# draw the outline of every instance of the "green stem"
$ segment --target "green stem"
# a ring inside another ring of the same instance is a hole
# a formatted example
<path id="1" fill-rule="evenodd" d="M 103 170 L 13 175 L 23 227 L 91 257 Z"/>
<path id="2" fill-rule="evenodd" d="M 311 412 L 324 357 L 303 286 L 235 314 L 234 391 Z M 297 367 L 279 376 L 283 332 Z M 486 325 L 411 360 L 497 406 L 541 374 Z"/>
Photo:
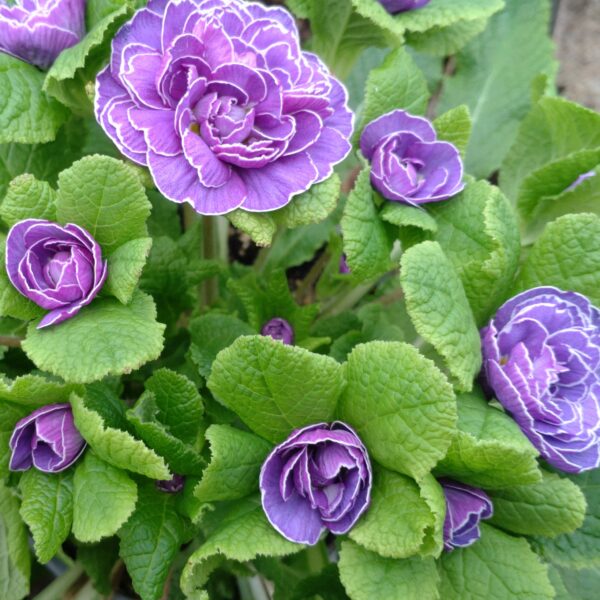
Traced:
<path id="1" fill-rule="evenodd" d="M 84 573 L 83 567 L 79 564 L 75 564 L 62 575 L 56 579 L 40 593 L 35 596 L 34 600 L 54 600 L 65 597 L 68 591 Z"/>
<path id="2" fill-rule="evenodd" d="M 213 259 L 219 257 L 219 238 L 216 230 L 217 224 L 215 217 L 209 217 L 205 216 L 202 220 L 203 238 L 202 256 L 206 259 Z M 202 295 L 203 305 L 207 307 L 213 304 L 218 299 L 218 281 L 214 276 L 202 283 Z"/>
<path id="3" fill-rule="evenodd" d="M 341 313 L 354 307 L 366 295 L 371 291 L 376 284 L 373 280 L 372 282 L 361 284 L 352 289 L 345 289 L 328 299 L 321 312 L 320 317 L 333 316 Z"/>
<path id="4" fill-rule="evenodd" d="M 306 550 L 306 557 L 310 573 L 319 574 L 328 563 L 329 565 L 329 560 L 327 554 L 327 550 L 323 541 L 314 546 L 310 547 Z"/>
<path id="5" fill-rule="evenodd" d="M 260 249 L 257 257 L 253 265 L 253 266 L 259 273 L 263 272 L 268 262 L 268 260 L 271 250 L 275 245 L 285 229 L 277 228 L 272 238 L 271 242 L 269 246 L 265 246 Z"/>
<path id="6" fill-rule="evenodd" d="M 5 335 L 7 336 L 0 336 L 0 345 L 10 347 L 17 348 L 21 348 L 21 343 L 24 338 L 17 336 Z"/>

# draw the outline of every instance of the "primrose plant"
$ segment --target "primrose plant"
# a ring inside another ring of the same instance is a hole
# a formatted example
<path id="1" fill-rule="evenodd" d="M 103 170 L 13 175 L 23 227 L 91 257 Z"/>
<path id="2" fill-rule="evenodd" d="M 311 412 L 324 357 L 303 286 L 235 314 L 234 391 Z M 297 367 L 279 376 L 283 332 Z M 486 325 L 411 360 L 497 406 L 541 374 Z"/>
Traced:
<path id="1" fill-rule="evenodd" d="M 550 0 L 87 0 L 0 0 L 0 531 L 0 598 L 282 600 L 542 600 L 596 597 L 600 578 L 600 241 L 600 115 L 556 95 Z"/>

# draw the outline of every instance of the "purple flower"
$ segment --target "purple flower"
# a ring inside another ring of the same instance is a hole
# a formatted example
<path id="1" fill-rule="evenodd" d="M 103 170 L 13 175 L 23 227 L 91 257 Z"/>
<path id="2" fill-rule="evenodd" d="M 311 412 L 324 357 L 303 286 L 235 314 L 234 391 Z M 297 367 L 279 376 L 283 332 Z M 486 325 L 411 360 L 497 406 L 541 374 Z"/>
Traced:
<path id="1" fill-rule="evenodd" d="M 449 552 L 456 548 L 469 546 L 479 539 L 481 535 L 479 524 L 481 520 L 490 518 L 493 513 L 493 505 L 486 493 L 479 489 L 449 479 L 441 479 L 440 483 L 443 489 L 446 501 L 446 513 L 443 532 L 444 540 L 444 549 Z"/>
<path id="2" fill-rule="evenodd" d="M 107 275 L 107 262 L 102 260 L 101 248 L 86 230 L 71 223 L 63 227 L 57 224 L 43 220 L 28 219 L 15 224 L 9 232 L 6 244 L 6 268 L 10 281 L 18 291 L 41 307 L 50 311 L 41 321 L 37 328 L 42 328 L 65 320 L 77 314 L 82 307 L 90 303 L 102 287 Z"/>
<path id="3" fill-rule="evenodd" d="M 185 481 L 185 477 L 176 473 L 170 480 L 158 480 L 155 484 L 157 489 L 165 493 L 174 494 L 179 493 L 184 487 Z"/>
<path id="4" fill-rule="evenodd" d="M 578 187 L 582 183 L 586 180 L 595 176 L 596 172 L 593 170 L 585 173 L 578 176 L 576 180 L 567 187 L 564 191 L 571 191 Z"/>
<path id="5" fill-rule="evenodd" d="M 367 451 L 355 432 L 341 421 L 330 424 L 323 423 L 312 425 L 296 431 L 284 442 L 275 448 L 267 458 L 261 470 L 260 481 L 263 508 L 271 524 L 287 539 L 297 543 L 316 544 L 323 531 L 328 530 L 335 534 L 343 534 L 349 531 L 369 505 L 372 480 L 371 466 Z"/>
<path id="6" fill-rule="evenodd" d="M 414 116 L 402 110 L 396 110 L 382 116 L 368 124 L 361 135 L 360 147 L 363 154 L 371 163 L 371 183 L 386 199 L 414 205 L 445 200 L 463 190 L 463 166 L 459 151 L 453 144 L 437 140 L 437 135 L 431 123 L 426 118 Z"/>
<path id="7" fill-rule="evenodd" d="M 549 287 L 538 287 L 517 295 L 502 306 L 488 325 L 482 331 L 482 346 L 485 376 L 488 384 L 504 407 L 510 412 L 524 433 L 538 450 L 544 459 L 556 468 L 575 473 L 600 466 L 600 312 L 582 295 Z"/>
<path id="8" fill-rule="evenodd" d="M 32 413 L 19 421 L 16 425 L 9 442 L 11 453 L 9 468 L 13 471 L 25 471 L 32 467 L 44 472 L 55 473 L 65 470 L 73 464 L 81 455 L 85 449 L 86 443 L 76 428 L 74 422 L 71 406 L 67 403 L 48 405 L 36 410 Z"/>
<path id="9" fill-rule="evenodd" d="M 350 274 L 351 272 L 350 268 L 347 262 L 347 258 L 345 253 L 343 253 L 340 257 L 339 267 L 338 270 L 339 274 Z"/>
<path id="10" fill-rule="evenodd" d="M 276 317 L 270 320 L 262 328 L 260 333 L 264 336 L 269 336 L 276 340 L 280 340 L 287 345 L 293 345 L 294 341 L 294 331 L 289 322 L 284 319 Z"/>
<path id="11" fill-rule="evenodd" d="M 189 202 L 200 214 L 225 214 L 239 207 L 254 212 L 272 211 L 289 203 L 292 197 L 329 176 L 335 165 L 349 154 L 353 117 L 347 106 L 347 93 L 316 55 L 301 51 L 295 21 L 285 9 L 239 0 L 153 0 L 114 36 L 111 62 L 97 77 L 96 118 L 121 151 L 138 164 L 147 165 L 161 194 L 176 203 Z"/>
<path id="12" fill-rule="evenodd" d="M 382 5 L 389 13 L 394 14 L 401 12 L 409 11 L 423 7 L 428 4 L 432 0 L 379 0 Z"/>
<path id="13" fill-rule="evenodd" d="M 11 6 L 0 0 L 0 50 L 41 68 L 48 69 L 63 50 L 77 44 L 85 33 L 85 0 L 18 0 Z"/>

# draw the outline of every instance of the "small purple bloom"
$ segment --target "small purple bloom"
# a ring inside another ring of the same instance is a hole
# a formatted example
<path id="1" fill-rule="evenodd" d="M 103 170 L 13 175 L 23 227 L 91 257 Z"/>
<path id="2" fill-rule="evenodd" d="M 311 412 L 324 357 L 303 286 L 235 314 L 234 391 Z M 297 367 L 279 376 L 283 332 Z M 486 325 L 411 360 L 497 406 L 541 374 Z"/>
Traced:
<path id="1" fill-rule="evenodd" d="M 347 258 L 345 253 L 343 253 L 340 258 L 339 266 L 338 270 L 339 274 L 350 274 L 351 272 L 350 268 L 347 262 Z"/>
<path id="2" fill-rule="evenodd" d="M 447 552 L 457 548 L 469 546 L 479 539 L 481 535 L 479 524 L 481 520 L 488 519 L 493 515 L 493 505 L 486 493 L 479 489 L 449 479 L 441 479 L 440 483 L 443 489 L 446 501 L 446 513 L 443 531 L 444 541 L 444 548 Z"/>
<path id="3" fill-rule="evenodd" d="M 124 155 L 137 163 L 148 166 L 156 185 L 165 197 L 177 203 L 187 202 L 204 215 L 224 214 L 238 208 L 254 212 L 272 211 L 287 205 L 293 197 L 332 174 L 333 166 L 345 158 L 352 147 L 349 141 L 353 126 L 353 115 L 347 105 L 347 92 L 316 55 L 301 50 L 295 21 L 285 9 L 241 0 L 151 0 L 147 7 L 138 11 L 113 39 L 111 62 L 97 77 L 96 118 Z"/>
<path id="4" fill-rule="evenodd" d="M 586 180 L 595 176 L 596 172 L 593 170 L 585 173 L 578 176 L 576 180 L 563 191 L 571 191 L 578 187 L 582 183 Z"/>
<path id="5" fill-rule="evenodd" d="M 63 50 L 77 44 L 85 33 L 85 0 L 18 0 L 9 7 L 4 0 L 0 0 L 0 50 L 41 68 L 48 69 Z"/>
<path id="6" fill-rule="evenodd" d="M 12 454 L 9 465 L 11 471 L 25 471 L 32 467 L 47 473 L 56 473 L 64 470 L 71 466 L 82 454 L 86 446 L 86 442 L 75 427 L 71 406 L 67 403 L 48 405 L 38 409 L 17 423 L 10 439 L 9 445 Z"/>
<path id="7" fill-rule="evenodd" d="M 107 262 L 102 260 L 101 248 L 86 230 L 74 224 L 63 226 L 44 220 L 28 219 L 15 224 L 9 232 L 6 244 L 6 268 L 10 281 L 18 291 L 41 307 L 50 311 L 41 321 L 37 328 L 43 328 L 63 321 L 77 314 L 82 307 L 90 303 L 99 292 L 107 276 Z"/>
<path id="8" fill-rule="evenodd" d="M 261 332 L 262 336 L 269 336 L 276 340 L 282 341 L 285 345 L 293 345 L 294 341 L 294 331 L 289 322 L 284 319 L 278 317 L 270 320 L 262 327 Z"/>
<path id="9" fill-rule="evenodd" d="M 157 489 L 165 493 L 175 494 L 180 492 L 183 488 L 185 483 L 185 477 L 176 473 L 170 480 L 158 480 L 155 484 Z"/>
<path id="10" fill-rule="evenodd" d="M 401 12 L 409 11 L 423 7 L 428 4 L 432 0 L 379 0 L 382 5 L 389 13 L 394 14 Z"/>
<path id="11" fill-rule="evenodd" d="M 275 448 L 267 458 L 261 470 L 260 481 L 263 508 L 271 524 L 287 539 L 297 543 L 316 544 L 324 530 L 340 535 L 349 531 L 369 506 L 372 481 L 371 465 L 366 449 L 355 432 L 343 422 L 323 423 L 312 425 L 296 431 L 284 442 Z"/>
<path id="12" fill-rule="evenodd" d="M 362 153 L 371 163 L 371 182 L 374 188 L 389 200 L 415 205 L 448 199 L 462 191 L 463 164 L 458 149 L 451 143 L 437 140 L 437 135 L 431 123 L 426 118 L 414 116 L 402 110 L 395 110 L 378 118 L 367 125 L 361 135 L 360 146 Z"/>
<path id="13" fill-rule="evenodd" d="M 600 466 L 600 310 L 593 306 L 586 297 L 574 292 L 565 292 L 553 287 L 538 287 L 522 293 L 505 303 L 482 331 L 482 347 L 485 377 L 489 386 L 545 460 L 556 468 L 573 474 Z"/>

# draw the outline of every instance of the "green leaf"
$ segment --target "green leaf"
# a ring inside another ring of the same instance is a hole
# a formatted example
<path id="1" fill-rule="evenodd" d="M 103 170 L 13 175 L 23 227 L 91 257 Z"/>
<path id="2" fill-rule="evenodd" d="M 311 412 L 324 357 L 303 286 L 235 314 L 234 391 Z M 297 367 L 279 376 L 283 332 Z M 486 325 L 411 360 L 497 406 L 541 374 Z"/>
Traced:
<path id="1" fill-rule="evenodd" d="M 539 482 L 542 477 L 537 462 L 538 452 L 524 435 L 513 419 L 500 410 L 489 405 L 480 394 L 470 393 L 457 396 L 458 418 L 458 431 L 451 444 L 447 454 L 438 465 L 438 471 L 442 474 L 475 486 L 489 489 L 506 488 Z"/>
<path id="2" fill-rule="evenodd" d="M 22 345 L 29 358 L 41 369 L 62 377 L 66 380 L 77 383 L 87 383 L 98 380 L 107 375 L 118 375 L 129 372 L 158 357 L 162 351 L 164 325 L 156 321 L 156 308 L 151 297 L 136 290 L 129 305 L 123 305 L 118 300 L 109 298 L 96 299 L 91 305 L 84 307 L 79 314 L 57 326 L 37 330 L 37 320 L 28 326 L 27 336 Z"/>
<path id="3" fill-rule="evenodd" d="M 341 222 L 344 249 L 351 272 L 357 278 L 363 280 L 370 279 L 382 274 L 389 270 L 391 266 L 390 254 L 392 249 L 393 240 L 384 223 L 379 219 L 374 201 L 374 193 L 371 187 L 370 178 L 370 170 L 367 166 L 360 173 L 344 207 L 344 212 Z"/>
<path id="4" fill-rule="evenodd" d="M 596 600 L 600 583 L 600 570 L 596 569 L 584 569 L 580 570 L 564 569 L 559 567 L 551 566 L 550 568 L 551 580 L 557 592 L 556 600 Z M 558 582 L 552 577 L 553 573 L 556 577 L 560 577 L 560 582 Z M 560 589 L 562 596 L 559 592 L 559 586 L 563 586 Z"/>
<path id="5" fill-rule="evenodd" d="M 583 150 L 592 150 L 600 148 L 600 114 L 559 97 L 542 97 L 523 121 L 514 144 L 503 165 L 500 175 L 500 185 L 506 195 L 511 199 L 516 199 L 525 178 L 532 172 L 549 163 Z"/>
<path id="6" fill-rule="evenodd" d="M 129 303 L 137 286 L 151 249 L 152 245 L 152 238 L 145 237 L 133 240 L 127 242 L 115 250 L 108 258 L 108 274 L 104 290 L 113 295 L 123 304 Z"/>
<path id="7" fill-rule="evenodd" d="M 471 135 L 472 129 L 472 124 L 471 117 L 468 106 L 461 105 L 457 107 L 449 110 L 435 119 L 433 123 L 438 139 L 452 143 L 458 148 L 463 158 L 466 152 Z"/>
<path id="8" fill-rule="evenodd" d="M 482 522 L 481 526 L 482 537 L 471 546 L 443 554 L 441 560 L 441 571 L 443 596 L 443 600 L 472 600 L 476 599 L 503 600 L 510 598 L 533 600 L 550 600 L 554 598 L 554 591 L 548 578 L 548 569 L 531 549 L 525 539 L 512 537 Z"/>
<path id="9" fill-rule="evenodd" d="M 401 227 L 416 227 L 424 231 L 434 233 L 437 231 L 437 224 L 434 218 L 422 208 L 401 203 L 391 202 L 386 202 L 380 214 L 381 218 L 385 221 Z"/>
<path id="10" fill-rule="evenodd" d="M 73 222 L 87 230 L 102 247 L 105 254 L 109 255 L 121 245 L 131 240 L 147 237 L 146 220 L 149 216 L 151 207 L 137 173 L 130 167 L 121 161 L 108 157 L 95 155 L 78 160 L 74 165 L 60 174 L 58 182 L 57 217 L 61 223 Z"/>
<path id="11" fill-rule="evenodd" d="M 429 94 L 425 77 L 409 54 L 402 48 L 397 48 L 388 55 L 381 66 L 371 70 L 366 82 L 361 126 L 357 129 L 355 135 L 357 140 L 366 125 L 377 118 L 395 109 L 402 109 L 412 114 L 424 115 L 429 98 Z"/>
<path id="12" fill-rule="evenodd" d="M 435 562 L 432 558 L 424 559 L 417 557 L 400 560 L 385 558 L 367 550 L 351 541 L 343 541 L 341 547 L 339 565 L 341 581 L 352 600 L 373 600 L 375 589 L 378 598 L 389 600 L 436 600 L 440 597 L 438 589 L 439 577 L 436 568 Z"/>
<path id="13" fill-rule="evenodd" d="M 0 411 L 2 415 L 0 422 L 0 478 L 6 478 L 9 474 L 8 466 L 10 454 L 9 441 L 17 421 L 26 416 L 34 410 L 46 404 L 68 402 L 71 392 L 81 390 L 80 386 L 69 385 L 58 381 L 53 381 L 39 375 L 30 374 L 15 378 L 14 382 L 0 375 Z"/>
<path id="14" fill-rule="evenodd" d="M 19 484 L 22 496 L 21 515 L 31 531 L 34 541 L 36 556 L 41 563 L 47 563 L 55 556 L 70 533 L 73 516 L 73 469 L 54 474 L 44 473 L 35 469 L 31 469 L 22 475 Z"/>
<path id="15" fill-rule="evenodd" d="M 192 344 L 190 348 L 190 356 L 204 378 L 209 378 L 213 362 L 220 351 L 229 346 L 239 337 L 245 335 L 252 335 L 257 332 L 246 323 L 231 315 L 216 313 L 208 313 L 190 321 L 190 333 L 192 340 Z"/>
<path id="16" fill-rule="evenodd" d="M 173 560 L 185 538 L 186 529 L 184 521 L 176 509 L 176 499 L 173 495 L 157 491 L 152 483 L 147 482 L 139 487 L 139 497 L 136 510 L 119 532 L 120 544 L 120 554 L 131 577 L 134 589 L 145 600 L 158 600 L 162 598 L 165 585 Z"/>
<path id="17" fill-rule="evenodd" d="M 216 529 L 212 531 L 202 546 L 191 555 L 183 571 L 181 582 L 181 588 L 187 596 L 207 600 L 208 596 L 202 590 L 211 572 L 223 558 L 243 562 L 251 560 L 261 555 L 268 556 L 284 556 L 300 551 L 302 546 L 286 540 L 272 527 L 265 517 L 259 498 L 251 497 L 237 502 L 228 508 L 218 523 Z"/>
<path id="18" fill-rule="evenodd" d="M 77 548 L 77 560 L 83 567 L 93 583 L 94 588 L 99 592 L 105 596 L 109 596 L 113 591 L 110 576 L 113 568 L 119 557 L 118 554 L 119 549 L 117 540 L 114 538 L 106 538 L 98 543 L 94 544 L 79 544 Z"/>
<path id="19" fill-rule="evenodd" d="M 344 380 L 341 366 L 333 359 L 297 347 L 285 345 L 267 336 L 249 336 L 239 338 L 228 348 L 220 352 L 213 365 L 208 387 L 219 401 L 234 412 L 252 429 L 264 438 L 276 443 L 286 439 L 293 430 L 320 421 L 328 421 L 332 418 L 338 398 L 343 388 Z"/>
<path id="20" fill-rule="evenodd" d="M 105 462 L 99 458 L 91 451 L 87 451 L 83 461 L 75 468 L 73 498 L 73 534 L 80 542 L 96 542 L 106 537 L 114 535 L 133 513 L 138 496 L 136 483 L 123 471 Z"/>
<path id="21" fill-rule="evenodd" d="M 458 389 L 467 391 L 472 388 L 473 379 L 479 372 L 481 365 L 480 336 L 462 284 L 451 262 L 445 255 L 438 243 L 426 241 L 410 248 L 403 255 L 401 261 L 400 278 L 405 295 L 407 309 L 417 332 L 439 352 L 457 383 Z"/>
<path id="22" fill-rule="evenodd" d="M 323 221 L 335 210 L 340 195 L 341 181 L 339 176 L 335 173 L 327 179 L 310 187 L 307 191 L 293 198 L 289 204 L 271 214 L 278 224 L 285 228 L 294 228 Z"/>
<path id="23" fill-rule="evenodd" d="M 44 314 L 44 310 L 18 292 L 9 280 L 5 267 L 5 253 L 6 245 L 2 235 L 0 233 L 0 264 L 3 266 L 0 269 L 0 315 L 6 317 L 13 317 L 13 318 L 27 321 L 39 317 Z"/>
<path id="24" fill-rule="evenodd" d="M 9 600 L 21 600 L 28 595 L 30 586 L 29 582 L 31 569 L 31 562 L 28 544 L 27 530 L 19 514 L 19 503 L 13 492 L 0 481 L 0 574 L 0 597 Z"/>
<path id="25" fill-rule="evenodd" d="M 485 181 L 470 183 L 460 195 L 431 207 L 430 212 L 438 224 L 438 231 L 432 238 L 439 243 L 461 280 L 468 300 L 478 325 L 482 325 L 507 297 L 512 286 L 518 266 L 520 250 L 518 228 L 513 209 L 499 189 Z"/>
<path id="26" fill-rule="evenodd" d="M 55 100 L 47 96 L 42 90 L 44 74 L 32 65 L 1 52 L 0 57 L 0 143 L 9 143 L 13 142 L 29 144 L 34 144 L 52 141 L 56 136 L 58 130 L 65 121 L 69 112 Z"/>
<path id="27" fill-rule="evenodd" d="M 260 470 L 264 461 L 271 450 L 272 446 L 257 436 L 226 425 L 215 425 L 210 426 L 206 432 L 206 437 L 210 443 L 211 455 L 211 461 L 204 471 L 201 481 L 197 485 L 194 490 L 195 497 L 202 502 L 210 502 L 239 499 L 257 490 Z"/>
<path id="28" fill-rule="evenodd" d="M 503 529 L 522 535 L 539 535 L 553 537 L 563 533 L 571 533 L 582 525 L 586 510 L 585 497 L 579 488 L 570 480 L 548 472 L 543 472 L 543 481 L 523 486 L 515 486 L 490 493 L 494 508 L 494 513 L 490 522 Z"/>
<path id="29" fill-rule="evenodd" d="M 370 506 L 367 512 L 349 532 L 350 538 L 368 550 L 384 557 L 399 559 L 421 554 L 427 535 L 434 525 L 434 517 L 428 505 L 421 496 L 419 486 L 411 478 L 380 468 L 375 470 Z"/>
<path id="30" fill-rule="evenodd" d="M 76 427 L 99 458 L 116 467 L 134 472 L 150 478 L 162 480 L 169 479 L 171 475 L 163 459 L 141 441 L 133 438 L 128 432 L 106 425 L 101 415 L 86 405 L 85 399 L 73 394 L 71 400 Z"/>
<path id="31" fill-rule="evenodd" d="M 131 9 L 128 4 L 123 4 L 99 21 L 95 22 L 93 26 L 78 44 L 62 51 L 57 58 L 46 75 L 43 88 L 45 92 L 77 111 L 87 108 L 91 109 L 91 104 L 85 89 L 85 84 L 92 79 L 101 66 L 109 39 L 113 36 L 117 29 L 131 13 Z"/>
<path id="32" fill-rule="evenodd" d="M 506 0 L 506 8 L 491 18 L 487 29 L 464 48 L 457 56 L 456 74 L 446 80 L 440 102 L 441 112 L 465 103 L 471 111 L 473 130 L 467 151 L 466 170 L 479 178 L 485 178 L 499 167 L 515 139 L 519 124 L 530 108 L 530 91 L 533 80 L 541 73 L 552 73 L 554 69 L 553 46 L 548 34 L 550 13 L 549 4 L 546 0 Z"/>
<path id="33" fill-rule="evenodd" d="M 548 225 L 529 253 L 522 267 L 515 286 L 516 290 L 520 291 L 543 285 L 555 286 L 561 289 L 578 292 L 585 295 L 596 305 L 600 305 L 600 248 L 598 241 L 600 234 L 600 217 L 593 214 L 582 213 L 562 216 Z"/>
<path id="34" fill-rule="evenodd" d="M 584 493 L 588 507 L 582 527 L 573 533 L 562 534 L 553 539 L 538 537 L 535 541 L 535 548 L 545 559 L 566 568 L 582 569 L 587 568 L 600 568 L 600 469 L 595 469 L 575 476 L 570 476 L 571 480 L 577 484 Z"/>
<path id="35" fill-rule="evenodd" d="M 387 468 L 409 475 L 418 480 L 425 476 L 445 454 L 455 432 L 456 406 L 453 391 L 445 377 L 432 362 L 422 356 L 412 345 L 395 342 L 370 342 L 356 347 L 349 356 L 346 368 L 347 387 L 340 401 L 338 411 L 341 419 L 353 427 L 368 449 L 371 457 Z"/>
<path id="36" fill-rule="evenodd" d="M 55 201 L 56 193 L 47 182 L 37 180 L 32 175 L 24 174 L 14 179 L 9 185 L 6 196 L 0 207 L 0 215 L 3 221 L 10 227 L 22 220 L 34 218 L 38 219 L 55 220 Z"/>
<path id="37" fill-rule="evenodd" d="M 277 225 L 273 217 L 270 213 L 254 213 L 245 211 L 240 208 L 227 214 L 227 217 L 234 226 L 250 236 L 255 243 L 259 246 L 269 246 L 277 229 Z"/>

